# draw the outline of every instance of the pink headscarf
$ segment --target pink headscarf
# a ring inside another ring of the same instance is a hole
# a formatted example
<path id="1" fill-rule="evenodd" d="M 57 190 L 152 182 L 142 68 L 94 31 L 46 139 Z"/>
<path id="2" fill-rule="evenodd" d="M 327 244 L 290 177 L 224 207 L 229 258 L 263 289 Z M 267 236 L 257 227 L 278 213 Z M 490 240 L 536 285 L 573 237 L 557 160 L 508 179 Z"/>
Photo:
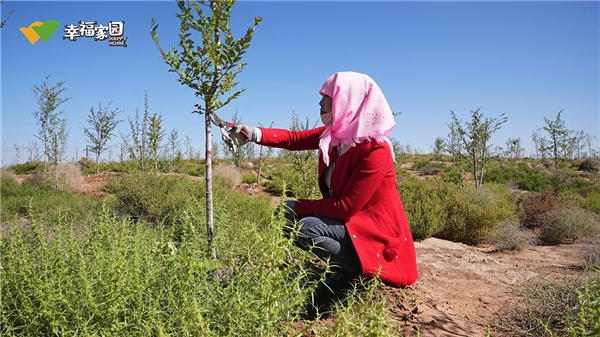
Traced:
<path id="1" fill-rule="evenodd" d="M 329 150 L 338 145 L 353 146 L 366 140 L 374 139 L 378 141 L 386 141 L 392 150 L 392 158 L 395 163 L 395 158 L 392 145 L 388 137 L 395 125 L 394 118 L 391 109 L 378 85 L 367 75 L 354 72 L 337 72 L 326 80 L 319 93 L 332 97 L 332 111 L 333 123 L 322 132 L 319 145 L 325 164 L 329 166 Z"/>

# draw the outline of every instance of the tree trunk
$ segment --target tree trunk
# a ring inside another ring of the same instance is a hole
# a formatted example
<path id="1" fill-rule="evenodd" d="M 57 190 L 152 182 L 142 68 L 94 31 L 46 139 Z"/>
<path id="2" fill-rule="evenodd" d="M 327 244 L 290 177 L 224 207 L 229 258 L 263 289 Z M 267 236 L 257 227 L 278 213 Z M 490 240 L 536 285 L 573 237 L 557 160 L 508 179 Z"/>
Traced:
<path id="1" fill-rule="evenodd" d="M 212 175 L 212 131 L 211 116 L 212 110 L 207 102 L 205 109 L 205 117 L 206 139 L 205 146 L 206 152 L 205 159 L 205 168 L 206 172 L 205 176 L 206 186 L 206 212 L 207 234 L 208 245 L 212 252 L 213 261 L 217 259 L 215 247 L 213 245 L 214 234 L 213 211 Z"/>
<path id="2" fill-rule="evenodd" d="M 263 146 L 260 146 L 258 162 L 258 167 L 257 180 L 257 184 L 260 184 L 261 169 L 262 161 L 262 154 Z"/>

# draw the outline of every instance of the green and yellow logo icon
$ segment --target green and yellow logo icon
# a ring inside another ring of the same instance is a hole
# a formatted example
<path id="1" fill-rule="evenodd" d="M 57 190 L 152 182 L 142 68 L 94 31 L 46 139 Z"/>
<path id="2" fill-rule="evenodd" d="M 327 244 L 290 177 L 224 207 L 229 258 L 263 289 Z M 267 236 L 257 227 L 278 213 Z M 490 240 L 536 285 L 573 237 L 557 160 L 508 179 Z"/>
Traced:
<path id="1" fill-rule="evenodd" d="M 37 21 L 33 22 L 29 27 L 25 27 L 18 29 L 22 32 L 33 46 L 40 38 L 46 43 L 50 38 L 56 31 L 60 25 L 60 22 L 53 20 L 48 20 L 43 22 Z"/>

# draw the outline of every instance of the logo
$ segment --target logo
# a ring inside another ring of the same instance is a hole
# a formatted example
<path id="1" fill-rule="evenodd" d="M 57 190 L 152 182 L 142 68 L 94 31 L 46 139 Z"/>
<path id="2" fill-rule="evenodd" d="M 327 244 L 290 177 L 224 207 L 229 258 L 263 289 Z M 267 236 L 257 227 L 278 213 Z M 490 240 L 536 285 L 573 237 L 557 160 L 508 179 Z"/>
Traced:
<path id="1" fill-rule="evenodd" d="M 40 38 L 46 43 L 50 38 L 53 35 L 60 25 L 60 22 L 53 20 L 48 20 L 43 22 L 37 21 L 33 22 L 29 27 L 23 27 L 19 29 L 22 32 L 33 46 Z"/>
<path id="2" fill-rule="evenodd" d="M 101 41 L 108 40 L 109 46 L 118 46 L 127 47 L 127 38 L 124 34 L 124 29 L 125 21 L 110 21 L 107 26 L 100 24 L 96 21 L 80 21 L 78 26 L 71 24 L 64 26 L 64 34 L 62 38 L 64 40 L 77 41 L 78 38 L 94 38 L 94 41 Z"/>

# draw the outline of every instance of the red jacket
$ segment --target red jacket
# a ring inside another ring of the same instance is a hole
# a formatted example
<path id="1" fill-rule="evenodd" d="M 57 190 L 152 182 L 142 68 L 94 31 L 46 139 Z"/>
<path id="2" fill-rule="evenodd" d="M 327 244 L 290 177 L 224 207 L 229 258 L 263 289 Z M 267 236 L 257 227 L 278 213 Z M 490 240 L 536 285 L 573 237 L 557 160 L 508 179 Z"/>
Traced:
<path id="1" fill-rule="evenodd" d="M 327 189 L 323 181 L 323 174 L 326 167 L 320 155 L 319 162 L 319 186 L 324 199 L 319 200 L 299 199 L 296 204 L 295 211 L 299 218 L 310 216 L 321 216 L 344 220 L 361 262 L 363 276 L 372 277 L 378 274 L 381 280 L 387 283 L 399 286 L 405 286 L 415 283 L 418 277 L 414 244 L 402 202 L 397 190 L 396 175 L 390 147 L 386 142 L 366 141 L 351 148 L 339 157 L 331 177 L 331 188 Z M 284 129 L 262 128 L 262 139 L 258 144 L 290 150 L 318 150 L 320 136 L 326 126 L 309 130 L 292 132 Z M 330 151 L 330 163 L 337 159 L 337 151 Z"/>

